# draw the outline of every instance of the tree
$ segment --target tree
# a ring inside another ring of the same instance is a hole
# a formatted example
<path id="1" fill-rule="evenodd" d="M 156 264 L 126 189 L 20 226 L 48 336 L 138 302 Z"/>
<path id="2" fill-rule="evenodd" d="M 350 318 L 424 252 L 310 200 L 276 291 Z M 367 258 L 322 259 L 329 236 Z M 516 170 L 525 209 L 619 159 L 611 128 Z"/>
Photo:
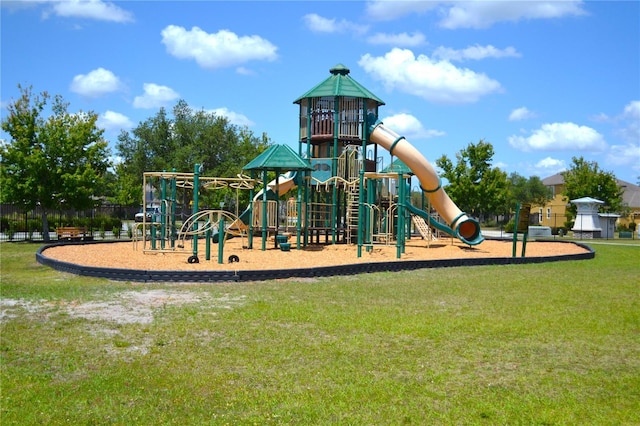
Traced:
<path id="1" fill-rule="evenodd" d="M 486 215 L 504 212 L 507 203 L 508 185 L 506 173 L 497 168 L 492 168 L 491 163 L 494 152 L 493 147 L 490 143 L 481 140 L 476 144 L 470 143 L 466 148 L 456 154 L 457 162 L 455 166 L 451 160 L 444 155 L 436 160 L 436 165 L 443 170 L 442 176 L 446 178 L 449 182 L 445 189 L 449 196 L 461 209 L 471 216 L 481 218 Z"/>
<path id="2" fill-rule="evenodd" d="M 109 152 L 106 141 L 102 138 L 103 131 L 96 127 L 97 114 L 90 112 L 68 113 L 68 106 L 59 95 L 51 98 L 46 91 L 34 96 L 31 87 L 25 88 L 19 85 L 21 96 L 8 106 L 8 117 L 2 121 L 2 129 L 12 137 L 0 150 L 2 164 L 0 179 L 2 201 L 18 205 L 25 209 L 33 209 L 39 205 L 42 210 L 43 239 L 49 241 L 49 227 L 47 218 L 50 211 L 64 208 L 85 209 L 93 206 L 97 197 L 103 195 L 106 188 L 104 179 L 109 163 Z M 46 118 L 42 115 L 51 100 L 51 114 Z"/>
<path id="3" fill-rule="evenodd" d="M 202 164 L 204 176 L 236 177 L 241 172 L 243 167 L 268 147 L 270 142 L 267 136 L 257 137 L 247 128 L 240 128 L 229 123 L 226 117 L 202 110 L 192 110 L 184 100 L 179 100 L 172 111 L 173 118 L 162 107 L 155 116 L 142 122 L 130 132 L 121 132 L 118 138 L 117 152 L 123 161 L 117 165 L 118 183 L 116 184 L 119 200 L 132 200 L 133 205 L 139 203 L 142 198 L 142 187 L 143 173 L 149 171 L 176 170 L 182 172 L 192 172 L 195 164 Z M 235 194 L 229 189 L 203 194 L 201 198 L 202 205 L 216 205 L 226 199 L 235 199 Z M 248 202 L 248 194 L 244 194 L 243 202 Z"/>
<path id="4" fill-rule="evenodd" d="M 509 176 L 510 200 L 509 204 L 514 206 L 518 203 L 530 203 L 534 205 L 542 206 L 552 199 L 552 195 L 550 191 L 538 176 L 532 176 L 527 179 L 515 172 Z"/>
<path id="5" fill-rule="evenodd" d="M 570 169 L 562 173 L 565 187 L 563 194 L 565 201 L 585 197 L 591 197 L 604 202 L 600 209 L 605 211 L 622 213 L 624 209 L 623 202 L 623 189 L 618 185 L 616 177 L 612 172 L 608 172 L 601 170 L 596 162 L 591 162 L 587 161 L 582 157 L 577 158 L 573 157 Z M 569 210 L 575 217 L 576 211 L 576 206 L 572 204 Z"/>

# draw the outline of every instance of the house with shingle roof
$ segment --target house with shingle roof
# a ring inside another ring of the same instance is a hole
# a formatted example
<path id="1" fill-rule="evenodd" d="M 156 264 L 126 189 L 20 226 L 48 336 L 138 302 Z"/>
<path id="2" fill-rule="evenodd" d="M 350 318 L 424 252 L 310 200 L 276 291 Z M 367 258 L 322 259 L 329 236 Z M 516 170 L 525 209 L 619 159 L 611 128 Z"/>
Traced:
<path id="1" fill-rule="evenodd" d="M 564 222 L 567 220 L 565 214 L 569 206 L 569 200 L 565 198 L 563 194 L 565 187 L 563 173 L 558 173 L 541 180 L 552 192 L 552 200 L 547 203 L 543 206 L 532 206 L 531 211 L 531 215 L 537 215 L 537 221 L 539 225 L 552 227 L 553 228 L 566 227 Z M 631 210 L 628 214 L 622 214 L 618 220 L 618 225 L 628 225 L 631 221 L 640 224 L 640 186 L 621 180 L 617 179 L 617 183 L 623 190 L 623 205 Z"/>

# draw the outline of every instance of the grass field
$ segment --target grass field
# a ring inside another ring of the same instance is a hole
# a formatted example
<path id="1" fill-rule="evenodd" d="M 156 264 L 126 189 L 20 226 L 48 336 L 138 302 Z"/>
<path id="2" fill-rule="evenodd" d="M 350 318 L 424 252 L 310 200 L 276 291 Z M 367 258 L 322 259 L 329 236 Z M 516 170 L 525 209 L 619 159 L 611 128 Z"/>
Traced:
<path id="1" fill-rule="evenodd" d="M 202 284 L 136 284 L 84 278 L 58 272 L 35 263 L 36 244 L 0 243 L 1 281 L 1 418 L 1 425 L 61 424 L 356 425 L 442 424 L 577 425 L 640 425 L 640 245 L 631 240 L 628 245 L 594 244 L 596 259 L 542 264 L 435 269 L 306 280 Z"/>

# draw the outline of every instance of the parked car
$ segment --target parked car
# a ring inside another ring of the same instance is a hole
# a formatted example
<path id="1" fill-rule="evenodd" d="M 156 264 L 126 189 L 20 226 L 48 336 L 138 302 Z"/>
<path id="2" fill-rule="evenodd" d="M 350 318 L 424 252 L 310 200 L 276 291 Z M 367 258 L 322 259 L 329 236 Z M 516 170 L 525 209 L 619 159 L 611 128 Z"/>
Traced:
<path id="1" fill-rule="evenodd" d="M 153 221 L 153 216 L 159 216 L 161 212 L 159 207 L 147 207 L 146 209 L 146 213 L 142 211 L 142 209 L 137 213 L 135 214 L 134 218 L 135 222 L 142 222 L 144 221 L 149 222 Z M 143 220 L 145 215 L 146 215 L 146 220 Z"/>

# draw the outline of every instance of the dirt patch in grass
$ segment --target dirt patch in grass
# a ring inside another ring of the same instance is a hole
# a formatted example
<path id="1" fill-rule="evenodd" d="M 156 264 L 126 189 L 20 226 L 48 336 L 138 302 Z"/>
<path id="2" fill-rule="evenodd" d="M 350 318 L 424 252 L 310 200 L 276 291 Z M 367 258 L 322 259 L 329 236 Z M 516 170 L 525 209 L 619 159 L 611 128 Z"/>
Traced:
<path id="1" fill-rule="evenodd" d="M 221 309 L 230 309 L 244 303 L 244 296 L 231 297 L 226 295 L 215 297 L 194 292 L 184 291 L 175 291 L 160 289 L 150 289 L 152 290 L 129 291 L 121 292 L 105 300 L 87 302 L 67 301 L 49 301 L 43 300 L 35 302 L 21 299 L 0 299 L 0 323 L 9 319 L 16 318 L 22 313 L 32 314 L 39 313 L 51 314 L 62 311 L 71 317 L 85 319 L 91 321 L 110 322 L 116 324 L 150 324 L 153 320 L 155 311 L 164 307 L 206 303 L 210 306 Z"/>
<path id="2" fill-rule="evenodd" d="M 210 260 L 206 261 L 206 249 L 205 242 L 201 240 L 198 247 L 199 263 L 189 263 L 188 258 L 194 253 L 190 244 L 184 249 L 177 248 L 174 252 L 163 253 L 144 250 L 141 243 L 126 242 L 103 244 L 67 245 L 48 248 L 43 254 L 47 257 L 57 260 L 85 266 L 147 270 L 203 271 L 210 270 L 238 271 L 306 268 L 372 262 L 385 262 L 403 260 L 425 260 L 471 258 L 512 257 L 513 242 L 505 240 L 487 240 L 479 245 L 470 247 L 456 240 L 449 239 L 427 242 L 420 239 L 412 239 L 406 244 L 404 252 L 398 259 L 398 248 L 394 245 L 376 245 L 368 249 L 364 246 L 359 258 L 357 246 L 343 244 L 315 245 L 297 250 L 295 241 L 291 241 L 291 251 L 285 251 L 275 248 L 273 242 L 268 242 L 266 250 L 262 250 L 261 239 L 254 240 L 254 248 L 250 250 L 246 248 L 246 240 L 230 239 L 225 243 L 222 258 L 223 263 L 218 263 L 218 244 L 212 244 L 210 248 Z M 526 247 L 526 257 L 540 257 L 570 255 L 584 253 L 588 250 L 573 243 L 528 241 Z M 522 242 L 517 242 L 516 255 L 521 256 Z M 230 256 L 237 256 L 238 261 L 230 262 Z"/>

